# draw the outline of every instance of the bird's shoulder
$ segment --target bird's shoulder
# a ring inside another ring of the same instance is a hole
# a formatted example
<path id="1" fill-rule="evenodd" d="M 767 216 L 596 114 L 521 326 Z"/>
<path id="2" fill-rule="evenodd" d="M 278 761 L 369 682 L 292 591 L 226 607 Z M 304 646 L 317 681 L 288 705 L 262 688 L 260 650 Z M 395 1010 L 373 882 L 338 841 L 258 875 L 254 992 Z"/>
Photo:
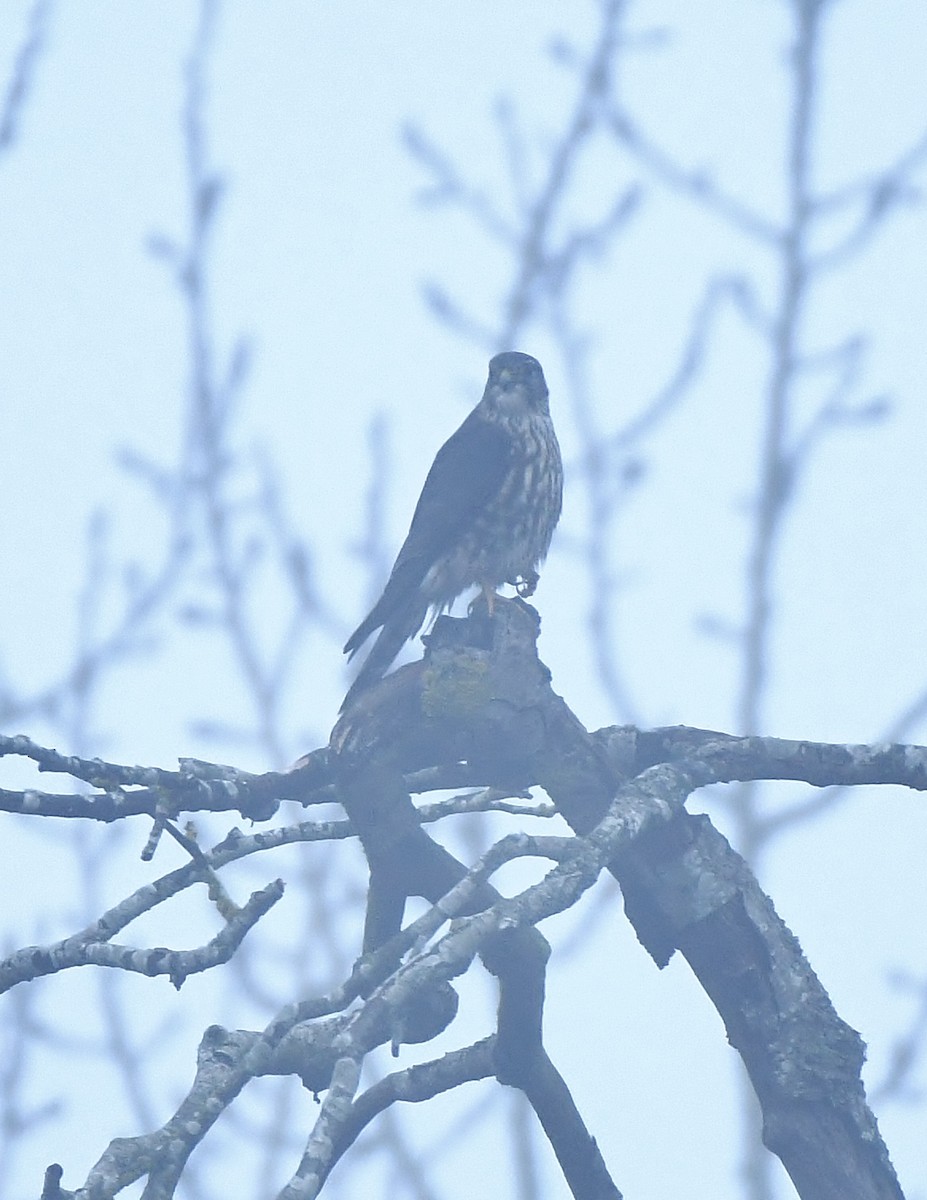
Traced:
<path id="1" fill-rule="evenodd" d="M 479 407 L 472 411 L 463 423 L 438 451 L 423 488 L 423 497 L 430 487 L 464 486 L 481 483 L 485 486 L 502 482 L 512 458 L 513 437 L 501 424 L 485 417 Z"/>
<path id="2" fill-rule="evenodd" d="M 469 520 L 483 510 L 501 488 L 512 463 L 514 444 L 512 436 L 499 424 L 486 418 L 477 407 L 439 450 L 429 471 L 414 513 L 408 539 L 400 557 L 429 551 L 442 545 L 468 524 Z"/>

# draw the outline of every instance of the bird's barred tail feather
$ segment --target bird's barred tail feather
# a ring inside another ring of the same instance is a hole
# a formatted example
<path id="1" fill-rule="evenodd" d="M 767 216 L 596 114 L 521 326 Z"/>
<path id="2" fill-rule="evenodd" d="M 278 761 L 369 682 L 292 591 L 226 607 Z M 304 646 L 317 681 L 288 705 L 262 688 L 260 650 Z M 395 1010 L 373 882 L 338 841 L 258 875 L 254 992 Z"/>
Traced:
<path id="1" fill-rule="evenodd" d="M 340 708 L 341 713 L 345 711 L 356 701 L 358 696 L 382 678 L 405 643 L 416 634 L 424 622 L 427 611 L 427 606 L 409 605 L 404 612 L 394 613 L 385 622 L 364 663 L 349 689 Z M 360 642 L 352 648 L 355 653 Z"/>

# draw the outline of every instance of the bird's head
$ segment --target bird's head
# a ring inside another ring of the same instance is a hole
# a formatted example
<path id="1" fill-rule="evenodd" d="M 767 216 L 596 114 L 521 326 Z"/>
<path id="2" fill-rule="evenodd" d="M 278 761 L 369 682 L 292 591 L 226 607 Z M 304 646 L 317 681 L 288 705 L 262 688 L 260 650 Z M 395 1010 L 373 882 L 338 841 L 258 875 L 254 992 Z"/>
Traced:
<path id="1" fill-rule="evenodd" d="M 535 358 L 521 352 L 509 351 L 498 354 L 491 359 L 489 366 L 489 376 L 483 400 L 502 415 L 515 416 L 530 414 L 548 414 L 548 390 L 541 366 Z"/>

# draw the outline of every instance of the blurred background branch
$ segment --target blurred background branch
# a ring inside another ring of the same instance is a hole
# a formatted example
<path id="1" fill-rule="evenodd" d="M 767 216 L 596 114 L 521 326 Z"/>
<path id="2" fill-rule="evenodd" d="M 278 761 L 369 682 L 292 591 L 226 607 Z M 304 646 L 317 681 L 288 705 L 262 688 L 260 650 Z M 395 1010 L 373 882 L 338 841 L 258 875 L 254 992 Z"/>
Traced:
<path id="1" fill-rule="evenodd" d="M 271 3 L 256 17 L 218 2 L 94 10 L 15 0 L 0 27 L 0 216 L 8 279 L 0 312 L 0 382 L 6 414 L 0 725 L 73 754 L 155 763 L 195 754 L 263 772 L 325 742 L 346 683 L 339 645 L 384 580 L 432 455 L 474 400 L 489 352 L 517 346 L 544 362 L 568 472 L 565 514 L 536 599 L 544 619 L 543 657 L 586 723 L 688 724 L 820 740 L 925 740 L 923 485 L 923 202 L 927 144 L 920 14 L 834 0 L 700 10 L 604 0 L 556 15 L 519 3 L 494 12 L 391 12 L 354 0 L 334 17 Z M 91 1158 L 114 1132 L 103 1113 L 118 1112 L 124 1132 L 154 1129 L 190 1086 L 186 1070 L 206 1024 L 259 1026 L 286 1001 L 330 990 L 355 960 L 367 878 L 356 844 L 343 838 L 275 847 L 288 891 L 222 970 L 189 981 L 179 999 L 111 970 L 88 968 L 72 991 L 41 980 L 6 996 L 0 1197 L 21 1195 L 69 1143 Z M 923 1188 L 922 820 L 908 804 L 855 791 L 746 784 L 714 789 L 705 804 L 784 908 L 843 1011 L 868 1039 L 879 1117 L 913 1195 Z M 603 887 L 555 930 L 547 1027 L 555 1047 L 595 1039 L 597 1068 L 627 1079 L 629 1110 L 603 1121 L 628 1194 L 690 1189 L 768 1200 L 792 1193 L 760 1144 L 749 1092 L 735 1089 L 718 1030 L 672 971 L 653 979 Z M 525 1102 L 495 1089 L 382 1113 L 326 1191 L 448 1199 L 486 1187 L 521 1200 L 559 1196 L 559 1179 Z M 149 830 L 4 819 L 10 856 L 9 945 L 56 942 L 160 874 L 137 861 Z M 190 1165 L 184 1196 L 224 1195 L 223 1164 L 234 1149 L 236 1187 L 275 1195 L 303 1153 L 310 1106 L 297 1081 L 264 1079 L 234 1107 Z M 495 841 L 513 806 L 499 796 L 457 803 L 448 848 L 469 863 Z M 217 933 L 215 910 L 193 901 L 142 930 L 145 945 L 202 946 Z M 625 1172 L 653 1127 L 677 1129 L 682 1175 L 661 1177 L 651 1162 Z M 459 1021 L 478 1039 L 496 995 L 468 976 Z M 267 884 L 260 860 L 246 854 L 227 869 L 239 897 Z M 374 1107 L 397 1068 L 385 1051 L 361 1082 Z M 226 815 L 203 814 L 196 834 L 205 848 L 227 837 Z M 603 975 L 601 938 L 623 938 L 620 978 Z M 519 824 L 556 833 L 540 792 Z M 579 1084 L 593 1124 L 602 1089 L 596 1076 Z M 287 800 L 271 825 L 297 827 L 305 813 Z M 3 779 L 4 787 L 38 787 L 26 764 Z M 615 996 L 605 1020 L 588 998 Z"/>

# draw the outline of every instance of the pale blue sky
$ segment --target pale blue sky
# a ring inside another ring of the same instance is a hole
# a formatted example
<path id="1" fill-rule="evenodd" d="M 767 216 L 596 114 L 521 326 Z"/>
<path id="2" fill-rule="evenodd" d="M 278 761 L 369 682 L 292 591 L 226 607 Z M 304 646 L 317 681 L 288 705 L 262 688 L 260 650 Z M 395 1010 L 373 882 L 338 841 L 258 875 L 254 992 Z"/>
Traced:
<path id="1" fill-rule="evenodd" d="M 488 325 L 495 325 L 513 262 L 457 211 L 416 203 L 427 176 L 402 145 L 400 126 L 411 119 L 450 154 L 473 185 L 513 205 L 491 107 L 502 92 L 515 100 L 537 170 L 571 103 L 573 79 L 545 53 L 555 34 L 584 44 L 596 26 L 591 3 L 269 2 L 226 4 L 209 67 L 209 158 L 226 183 L 210 276 L 219 353 L 241 332 L 253 342 L 253 368 L 241 397 L 240 444 L 259 441 L 278 465 L 290 519 L 315 546 L 325 592 L 348 630 L 362 613 L 367 582 L 345 545 L 359 533 L 369 469 L 365 433 L 376 412 L 388 413 L 395 461 L 384 519 L 397 547 L 432 455 L 479 395 L 488 354 L 438 325 L 422 300 L 422 284 L 435 279 Z M 147 561 L 164 532 L 150 499 L 114 462 L 120 447 L 136 447 L 169 465 L 178 445 L 187 366 L 183 305 L 168 268 L 145 249 L 151 234 L 183 238 L 187 200 L 178 112 L 197 8 L 190 0 L 58 2 L 17 143 L 0 162 L 0 497 L 6 520 L 0 521 L 0 664 L 10 684 L 28 696 L 55 681 L 70 651 L 90 513 L 111 509 L 116 555 Z M 769 734 L 842 741 L 874 739 L 927 683 L 925 507 L 927 247 L 924 206 L 905 207 L 852 265 L 825 280 L 811 298 L 805 351 L 812 354 L 861 331 L 871 338 L 854 401 L 889 394 L 890 420 L 828 437 L 802 481 L 780 554 L 775 672 L 764 724 Z M 728 308 L 696 384 L 646 451 L 648 475 L 616 529 L 615 564 L 625 585 L 618 620 L 624 666 L 642 721 L 733 728 L 736 657 L 696 628 L 696 617 L 742 621 L 742 565 L 768 363 L 758 337 Z M 730 1058 L 717 1017 L 679 961 L 660 975 L 641 953 L 616 907 L 584 956 L 551 970 L 550 1044 L 627 1196 L 652 1200 L 674 1193 L 737 1197 L 726 1147 L 733 1103 Z M 781 220 L 789 7 L 773 0 L 640 3 L 630 5 L 630 27 L 642 35 L 618 88 L 647 131 L 688 169 L 704 169 L 771 222 Z M 869 792 L 832 817 L 781 842 L 763 877 L 846 1020 L 863 1032 L 877 1068 L 911 1008 L 886 982 L 890 968 L 923 959 L 925 816 L 917 797 Z M 569 220 L 601 213 L 636 178 L 645 188 L 640 214 L 602 259 L 582 273 L 574 309 L 596 344 L 589 370 L 602 430 L 619 429 L 672 374 L 698 299 L 712 274 L 749 273 L 761 304 L 772 305 L 779 284 L 769 252 L 637 170 L 602 137 L 570 199 Z M 927 129 L 927 29 L 922 0 L 881 4 L 844 0 L 831 6 L 823 65 L 814 177 L 822 190 L 841 189 L 893 161 Z M 224 757 L 250 769 L 266 765 L 253 749 L 207 747 L 189 732 L 191 716 L 243 721 L 239 684 L 223 653 L 186 633 L 168 630 L 157 657 L 132 662 L 107 680 L 94 717 L 98 751 L 116 759 L 170 765 L 181 754 Z M 588 585 L 565 547 L 584 532 L 583 495 L 568 486 L 562 529 L 536 600 L 545 620 L 541 647 L 558 689 L 590 727 L 620 720 L 598 686 L 583 639 Z M 285 721 L 294 754 L 328 735 L 346 679 L 335 640 L 313 643 Z M 54 852 L 23 833 L 20 937 L 34 938 L 37 905 L 51 937 L 74 926 L 66 888 L 57 911 L 30 864 L 41 851 L 67 872 L 68 833 Z M 911 1197 L 927 1195 L 923 1111 L 893 1107 L 879 1118 Z M 65 1161 L 71 1187 L 115 1130 L 106 1111 L 49 1131 L 47 1161 Z M 573 462 L 579 442 L 551 336 L 537 327 L 520 347 L 543 360 L 566 458 Z M 569 1061 L 576 1026 L 615 1046 L 608 1074 L 635 1099 L 618 1113 L 596 1070 Z M 208 1020 L 246 1021 L 241 1012 L 218 1010 L 203 987 L 203 1017 L 175 1053 L 168 1097 L 187 1079 L 192 1046 Z M 6 80 L 30 5 L 6 0 L 0 18 L 0 81 Z M 675 1160 L 639 1152 L 663 1120 L 692 1139 Z M 834 381 L 825 369 L 804 384 L 794 418 L 804 428 Z M 133 851 L 105 882 L 114 899 L 141 880 Z M 620 964 L 619 1013 L 597 975 L 604 954 Z M 499 1172 L 488 1154 L 444 1195 L 472 1195 L 476 1171 Z M 141 1006 L 154 988 L 166 1014 L 182 1010 L 154 984 L 131 984 Z M 822 250 L 852 223 L 838 217 L 822 235 Z M 282 615 L 273 594 L 264 598 L 269 627 Z M 41 741 L 57 734 L 38 720 L 27 731 Z M 565 1194 L 551 1166 L 548 1197 Z"/>

